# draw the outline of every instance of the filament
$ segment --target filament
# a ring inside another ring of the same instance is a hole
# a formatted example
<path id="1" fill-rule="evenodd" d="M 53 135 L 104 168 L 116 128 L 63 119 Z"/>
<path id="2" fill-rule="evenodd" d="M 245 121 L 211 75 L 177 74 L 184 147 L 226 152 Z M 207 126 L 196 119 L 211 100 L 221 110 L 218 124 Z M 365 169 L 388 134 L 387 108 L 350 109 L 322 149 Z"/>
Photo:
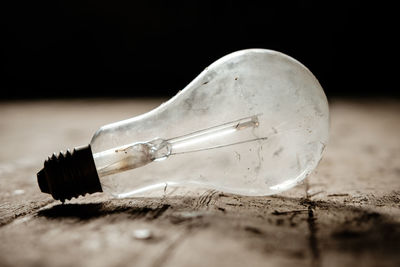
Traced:
<path id="1" fill-rule="evenodd" d="M 94 154 L 94 158 L 99 176 L 105 176 L 143 166 L 154 161 L 158 161 L 166 159 L 171 155 L 175 155 L 191 153 L 214 149 L 251 142 L 265 140 L 269 137 L 258 137 L 252 131 L 251 135 L 257 137 L 249 139 L 232 141 L 227 143 L 223 137 L 239 131 L 249 130 L 253 130 L 259 126 L 258 116 L 263 114 L 259 114 L 226 123 L 173 138 L 165 139 L 158 138 L 147 142 L 138 142 L 107 150 Z"/>
<path id="2" fill-rule="evenodd" d="M 214 140 L 221 137 L 232 133 L 238 131 L 243 130 L 249 128 L 253 128 L 258 127 L 259 123 L 257 114 L 254 116 L 248 117 L 226 123 L 213 127 L 194 132 L 189 134 L 165 140 L 172 145 L 172 150 L 174 150 L 200 143 L 206 142 L 210 140 Z M 171 153 L 174 154 L 180 154 L 178 153 Z M 199 149 L 195 150 L 199 152 Z"/>
<path id="3" fill-rule="evenodd" d="M 229 146 L 238 145 L 240 144 L 252 142 L 262 140 L 266 140 L 269 138 L 267 137 L 259 137 L 261 138 L 256 138 L 243 141 L 241 141 L 233 143 L 222 145 L 221 145 L 210 147 L 199 149 L 182 152 L 171 153 L 171 155 L 187 154 L 188 153 L 198 152 L 208 150 L 216 149 L 225 147 Z"/>

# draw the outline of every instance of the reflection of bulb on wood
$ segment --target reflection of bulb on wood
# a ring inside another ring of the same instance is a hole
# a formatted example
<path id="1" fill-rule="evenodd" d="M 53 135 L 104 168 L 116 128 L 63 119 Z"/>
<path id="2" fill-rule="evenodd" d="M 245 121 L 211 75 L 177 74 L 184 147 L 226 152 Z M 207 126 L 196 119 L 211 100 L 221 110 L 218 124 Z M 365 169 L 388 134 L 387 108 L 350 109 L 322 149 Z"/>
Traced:
<path id="1" fill-rule="evenodd" d="M 203 187 L 210 187 L 227 192 L 246 195 L 269 195 L 291 188 L 305 178 L 317 166 L 328 138 L 329 124 L 329 110 L 324 92 L 312 73 L 297 61 L 281 53 L 262 49 L 251 49 L 236 52 L 223 57 L 207 68 L 183 90 L 170 100 L 159 107 L 143 115 L 101 127 L 94 136 L 89 146 L 72 153 L 61 154 L 46 161 L 44 169 L 38 173 L 38 182 L 43 192 L 51 193 L 54 198 L 63 200 L 82 194 L 105 190 L 118 197 L 128 196 L 150 189 L 173 184 L 196 184 Z"/>

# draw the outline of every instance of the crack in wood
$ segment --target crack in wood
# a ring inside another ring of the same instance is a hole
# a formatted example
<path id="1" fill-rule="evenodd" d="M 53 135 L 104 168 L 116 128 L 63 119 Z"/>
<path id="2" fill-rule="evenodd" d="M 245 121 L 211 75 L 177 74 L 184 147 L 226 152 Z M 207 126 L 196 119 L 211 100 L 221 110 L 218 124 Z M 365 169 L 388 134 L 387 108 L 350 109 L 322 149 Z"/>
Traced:
<path id="1" fill-rule="evenodd" d="M 308 215 L 307 222 L 309 230 L 309 244 L 312 256 L 312 265 L 313 267 L 317 267 L 321 266 L 320 261 L 320 253 L 318 245 L 317 230 L 316 219 L 314 213 L 314 206 L 309 204 L 308 209 Z"/>
<path id="2" fill-rule="evenodd" d="M 195 205 L 194 209 L 196 209 L 196 210 L 202 207 L 208 207 L 211 201 L 216 194 L 220 192 L 216 190 L 207 190 L 200 196 Z"/>
<path id="3" fill-rule="evenodd" d="M 320 267 L 321 265 L 320 256 L 320 252 L 318 242 L 317 232 L 318 232 L 316 221 L 316 217 L 314 213 L 315 205 L 315 203 L 309 199 L 312 197 L 308 192 L 309 192 L 309 182 L 310 181 L 306 180 L 306 186 L 305 190 L 307 203 L 308 215 L 307 221 L 309 232 L 308 238 L 309 242 L 309 246 L 311 253 L 312 257 L 311 260 L 311 266 L 314 267 Z"/>

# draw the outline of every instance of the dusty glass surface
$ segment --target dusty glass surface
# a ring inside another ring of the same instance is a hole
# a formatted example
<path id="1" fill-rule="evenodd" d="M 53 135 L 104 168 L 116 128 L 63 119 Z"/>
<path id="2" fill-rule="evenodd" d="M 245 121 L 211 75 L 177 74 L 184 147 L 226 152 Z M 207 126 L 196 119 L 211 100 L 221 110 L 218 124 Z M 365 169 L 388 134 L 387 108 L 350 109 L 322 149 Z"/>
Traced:
<path id="1" fill-rule="evenodd" d="M 137 117 L 104 126 L 97 131 L 91 142 L 98 173 L 104 190 L 120 197 L 128 196 L 141 191 L 160 186 L 189 183 L 213 188 L 227 192 L 246 195 L 270 195 L 292 187 L 301 181 L 317 166 L 328 139 L 329 127 L 329 110 L 327 100 L 323 90 L 317 80 L 309 70 L 293 58 L 278 52 L 262 49 L 250 49 L 236 52 L 219 59 L 207 68 L 184 89 L 170 100 L 152 111 Z"/>

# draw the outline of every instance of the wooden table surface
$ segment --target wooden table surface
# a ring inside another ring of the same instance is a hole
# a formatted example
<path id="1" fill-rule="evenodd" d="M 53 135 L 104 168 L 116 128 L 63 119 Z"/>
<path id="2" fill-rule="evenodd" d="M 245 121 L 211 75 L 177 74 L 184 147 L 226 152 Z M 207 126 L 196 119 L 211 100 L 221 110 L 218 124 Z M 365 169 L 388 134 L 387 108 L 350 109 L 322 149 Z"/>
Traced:
<path id="1" fill-rule="evenodd" d="M 186 266 L 400 266 L 400 102 L 393 100 L 331 100 L 331 139 L 319 167 L 304 183 L 282 194 L 266 197 L 251 197 L 232 195 L 207 189 L 173 188 L 127 199 L 111 199 L 101 193 L 69 201 L 64 205 L 39 191 L 36 180 L 36 173 L 42 166 L 44 159 L 52 153 L 88 143 L 93 133 L 102 125 L 134 116 L 156 107 L 162 100 L 141 99 L 137 100 L 90 100 L 11 102 L 0 102 L 0 266 L 169 266 L 173 267 Z"/>

